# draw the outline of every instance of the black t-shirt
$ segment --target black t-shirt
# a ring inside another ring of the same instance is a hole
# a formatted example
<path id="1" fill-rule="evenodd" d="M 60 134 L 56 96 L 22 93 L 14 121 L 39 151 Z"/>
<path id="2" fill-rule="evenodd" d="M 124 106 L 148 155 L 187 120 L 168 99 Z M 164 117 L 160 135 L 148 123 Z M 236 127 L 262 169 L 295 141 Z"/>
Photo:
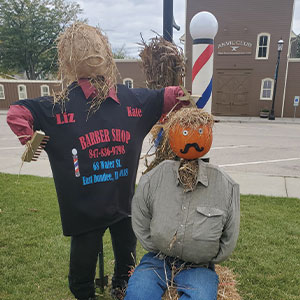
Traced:
<path id="1" fill-rule="evenodd" d="M 89 104 L 80 87 L 73 83 L 69 89 L 69 100 L 65 102 L 65 109 L 63 113 L 60 104 L 53 105 L 53 97 L 45 97 L 23 100 L 13 103 L 17 105 L 23 105 L 31 111 L 34 121 L 34 130 L 41 130 L 51 137 L 45 149 L 48 155 L 54 178 L 60 210 L 64 235 L 75 235 L 87 232 L 116 222 L 131 214 L 131 200 L 134 193 L 136 176 L 143 140 L 152 127 L 159 119 L 162 113 L 164 90 L 129 89 L 123 85 L 117 85 L 117 94 L 120 104 L 108 97 L 96 112 L 87 118 Z"/>

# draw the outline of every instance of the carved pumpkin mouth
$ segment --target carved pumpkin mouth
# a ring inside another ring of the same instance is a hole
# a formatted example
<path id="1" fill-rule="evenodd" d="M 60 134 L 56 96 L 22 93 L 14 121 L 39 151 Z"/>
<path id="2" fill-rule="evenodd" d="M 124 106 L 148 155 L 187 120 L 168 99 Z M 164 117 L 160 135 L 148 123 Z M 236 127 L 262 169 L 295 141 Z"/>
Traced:
<path id="1" fill-rule="evenodd" d="M 181 148 L 180 151 L 182 154 L 186 154 L 192 146 L 193 147 L 197 150 L 195 151 L 202 152 L 204 149 L 204 147 L 198 147 L 200 146 L 196 143 L 191 143 L 193 144 L 187 143 L 189 144 L 186 144 L 183 150 Z"/>

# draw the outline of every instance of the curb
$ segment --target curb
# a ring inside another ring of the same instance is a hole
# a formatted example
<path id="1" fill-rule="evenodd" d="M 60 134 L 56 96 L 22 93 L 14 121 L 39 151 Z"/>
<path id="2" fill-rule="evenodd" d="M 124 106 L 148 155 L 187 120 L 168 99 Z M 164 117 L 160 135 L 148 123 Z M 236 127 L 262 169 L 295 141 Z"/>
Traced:
<path id="1" fill-rule="evenodd" d="M 246 118 L 241 117 L 233 118 L 215 117 L 215 123 L 250 123 L 269 124 L 287 124 L 300 125 L 300 119 L 298 118 L 293 119 L 283 118 L 278 118 L 274 120 L 270 120 L 261 118 L 254 118 L 244 117 Z"/>
<path id="2" fill-rule="evenodd" d="M 8 111 L 9 110 L 0 110 L 0 115 L 6 115 Z"/>
<path id="3" fill-rule="evenodd" d="M 267 118 L 251 117 L 231 117 L 215 116 L 215 123 L 251 123 L 272 124 L 289 124 L 300 125 L 300 118 L 282 118 L 278 117 L 274 120 L 268 120 Z M 6 115 L 8 111 L 8 110 L 0 110 L 0 115 Z"/>

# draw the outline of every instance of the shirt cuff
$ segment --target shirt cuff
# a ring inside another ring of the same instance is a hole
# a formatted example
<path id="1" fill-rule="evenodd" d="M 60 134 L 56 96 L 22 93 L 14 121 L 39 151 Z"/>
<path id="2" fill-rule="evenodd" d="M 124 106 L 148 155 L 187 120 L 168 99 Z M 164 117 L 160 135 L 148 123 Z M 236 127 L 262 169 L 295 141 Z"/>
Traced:
<path id="1" fill-rule="evenodd" d="M 19 139 L 21 144 L 25 145 L 28 140 L 30 140 L 33 134 L 33 118 L 31 113 L 25 106 L 21 105 L 11 105 L 8 111 L 7 116 L 7 122 L 11 129 Z"/>
<path id="2" fill-rule="evenodd" d="M 180 109 L 182 106 L 187 105 L 190 103 L 187 101 L 181 101 L 176 98 L 184 96 L 184 93 L 182 89 L 178 86 L 170 86 L 165 88 L 164 96 L 163 113 L 164 114 L 168 113 L 176 104 L 176 110 Z"/>

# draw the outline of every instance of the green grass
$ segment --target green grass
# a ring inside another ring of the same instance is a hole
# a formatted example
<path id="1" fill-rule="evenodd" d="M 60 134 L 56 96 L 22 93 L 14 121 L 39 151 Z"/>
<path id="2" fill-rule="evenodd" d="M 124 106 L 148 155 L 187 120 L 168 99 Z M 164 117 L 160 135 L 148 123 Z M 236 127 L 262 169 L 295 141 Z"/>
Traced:
<path id="1" fill-rule="evenodd" d="M 260 196 L 241 196 L 241 225 L 238 245 L 230 259 L 225 264 L 234 270 L 238 275 L 239 287 L 240 293 L 245 300 L 252 299 L 285 300 L 293 300 L 300 299 L 300 199 L 266 197 Z"/>
<path id="2" fill-rule="evenodd" d="M 23 176 L 0 174 L 0 274 L 0 300 L 69 300 L 73 298 L 68 289 L 68 280 L 69 238 L 62 236 L 57 200 L 52 179 L 29 176 Z M 239 291 L 244 300 L 300 300 L 300 199 L 275 198 L 259 196 L 241 196 L 241 230 L 237 248 L 232 256 L 225 264 L 234 270 L 239 283 Z M 113 271 L 113 256 L 109 236 L 106 232 L 104 239 L 105 267 L 105 273 L 111 275 Z M 107 292 L 98 298 L 105 300 L 110 299 Z M 138 252 L 138 261 L 144 252 L 139 245 Z"/>

